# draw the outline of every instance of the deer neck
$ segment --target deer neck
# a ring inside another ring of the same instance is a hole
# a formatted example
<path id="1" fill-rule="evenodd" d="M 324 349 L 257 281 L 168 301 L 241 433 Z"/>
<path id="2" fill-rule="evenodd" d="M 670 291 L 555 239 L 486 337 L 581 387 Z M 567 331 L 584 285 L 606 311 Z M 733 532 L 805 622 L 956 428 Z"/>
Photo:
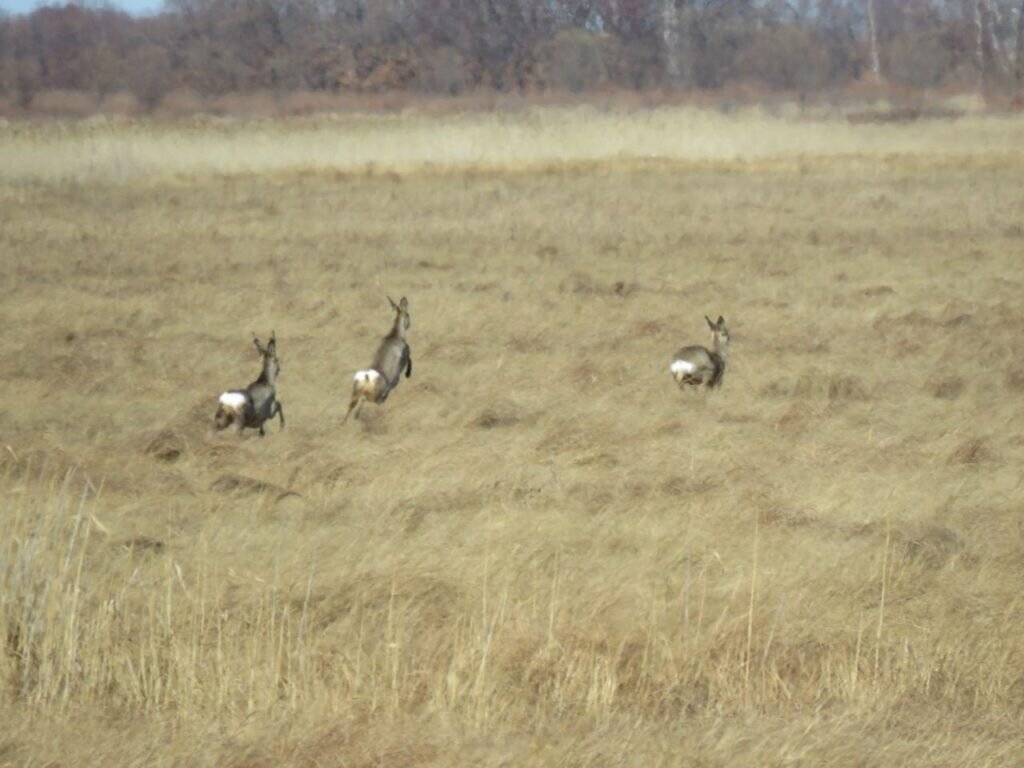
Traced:
<path id="1" fill-rule="evenodd" d="M 404 340 L 405 336 L 405 330 L 403 322 L 403 315 L 398 314 L 394 322 L 393 327 L 389 335 L 390 338 L 401 340 Z"/>
<path id="2" fill-rule="evenodd" d="M 258 381 L 269 385 L 274 386 L 276 378 L 276 367 L 273 358 L 265 357 L 263 361 L 263 366 L 261 374 Z"/>
<path id="3" fill-rule="evenodd" d="M 713 352 L 717 355 L 724 361 L 727 357 L 728 349 L 728 341 L 723 339 L 716 333 L 713 337 Z"/>

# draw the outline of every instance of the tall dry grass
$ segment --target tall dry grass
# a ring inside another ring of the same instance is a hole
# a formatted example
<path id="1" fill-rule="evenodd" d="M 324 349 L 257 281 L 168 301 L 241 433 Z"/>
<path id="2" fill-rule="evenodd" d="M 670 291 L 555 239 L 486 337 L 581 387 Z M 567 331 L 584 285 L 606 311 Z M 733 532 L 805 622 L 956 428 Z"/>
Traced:
<path id="1" fill-rule="evenodd" d="M 6 171 L 0 197 L 5 275 L 1 310 L 4 408 L 1 412 L 0 679 L 4 697 L 0 753 L 21 764 L 272 765 L 1015 765 L 1024 746 L 1020 511 L 1021 395 L 1020 158 L 986 144 L 987 130 L 1017 131 L 1013 121 L 932 127 L 935 146 L 907 134 L 880 153 L 786 155 L 653 163 L 616 158 L 609 138 L 600 162 L 529 165 L 555 148 L 539 138 L 565 114 L 540 115 L 536 149 L 511 171 L 453 163 L 439 172 L 342 172 L 329 161 L 313 172 L 273 171 L 270 152 L 252 158 L 256 174 L 212 160 L 204 171 L 189 147 L 250 146 L 254 130 L 299 139 L 280 125 L 183 127 L 153 176 L 63 173 L 54 158 Z M 263 439 L 211 431 L 216 393 L 252 380 L 258 367 L 247 333 L 275 328 L 279 339 L 288 427 Z M 390 319 L 384 294 L 410 296 L 415 375 L 361 421 L 341 428 L 351 372 L 365 365 Z M 666 370 L 674 347 L 701 339 L 704 313 L 724 313 L 734 336 L 724 389 L 711 395 L 676 391 Z M 170 129 L 133 125 L 73 129 L 70 144 L 92 134 L 146 143 Z M 56 134 L 5 137 L 0 153 L 31 139 L 64 152 Z M 398 169 L 406 155 L 384 153 L 382 138 L 376 168 Z M 405 126 L 406 135 L 461 127 L 424 121 Z M 831 128 L 794 124 L 797 137 Z M 314 129 L 346 136 L 349 124 Z"/>
<path id="2" fill-rule="evenodd" d="M 77 123 L 36 124 L 12 123 L 0 129 L 0 177 L 8 182 L 41 181 L 119 182 L 195 174 L 253 174 L 320 171 L 417 173 L 422 171 L 539 170 L 552 165 L 614 161 L 702 162 L 824 159 L 847 156 L 879 161 L 891 156 L 1001 159 L 1018 155 L 1024 124 L 1017 116 L 973 116 L 954 121 L 924 121 L 912 124 L 852 124 L 844 119 L 798 120 L 775 117 L 755 108 L 728 114 L 683 107 L 630 112 L 581 107 L 573 109 L 546 109 L 448 116 L 359 114 L 242 122 L 227 118 L 196 118 L 188 122 L 156 123 L 101 119 Z"/>

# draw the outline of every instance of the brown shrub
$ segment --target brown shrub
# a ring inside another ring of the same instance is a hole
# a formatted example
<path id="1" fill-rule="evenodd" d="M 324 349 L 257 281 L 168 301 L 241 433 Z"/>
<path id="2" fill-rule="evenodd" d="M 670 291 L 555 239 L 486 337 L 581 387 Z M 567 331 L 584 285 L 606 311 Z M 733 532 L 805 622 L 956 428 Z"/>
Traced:
<path id="1" fill-rule="evenodd" d="M 79 118 L 88 116 L 96 112 L 96 99 L 90 94 L 78 91 L 62 90 L 50 90 L 38 93 L 32 100 L 29 107 L 30 113 L 48 117 L 62 117 Z"/>
<path id="2" fill-rule="evenodd" d="M 242 93 L 230 93 L 222 95 L 212 100 L 209 104 L 209 110 L 215 114 L 232 117 L 247 118 L 266 118 L 273 117 L 278 111 L 277 102 L 273 94 L 267 91 L 253 91 Z"/>
<path id="3" fill-rule="evenodd" d="M 868 399 L 868 394 L 865 387 L 859 378 L 851 376 L 841 376 L 834 376 L 829 383 L 828 392 L 828 397 L 830 401 L 841 400 L 855 400 L 862 401 Z"/>
<path id="4" fill-rule="evenodd" d="M 583 272 L 574 272 L 560 282 L 559 287 L 560 292 L 584 295 L 613 295 L 622 298 L 627 297 L 635 291 L 637 287 L 634 283 L 623 280 L 617 280 L 607 285 L 600 282 Z"/>
<path id="5" fill-rule="evenodd" d="M 164 430 L 154 437 L 147 445 L 144 452 L 159 461 L 172 463 L 178 460 L 188 449 L 184 438 L 180 433 L 170 430 Z"/>
<path id="6" fill-rule="evenodd" d="M 957 399 L 963 392 L 966 385 L 962 378 L 956 377 L 954 378 L 946 379 L 939 382 L 933 389 L 933 396 L 939 399 L 952 400 Z"/>
<path id="7" fill-rule="evenodd" d="M 864 288 L 860 292 L 861 295 L 867 297 L 872 297 L 890 295 L 895 293 L 895 291 L 891 286 L 885 285 L 878 285 Z"/>
<path id="8" fill-rule="evenodd" d="M 428 92 L 452 95 L 456 95 L 467 89 L 471 84 L 471 77 L 463 57 L 455 48 L 443 47 L 426 51 L 420 60 L 415 81 L 419 88 Z"/>
<path id="9" fill-rule="evenodd" d="M 929 569 L 942 568 L 954 557 L 964 551 L 964 543 L 956 533 L 948 528 L 932 525 L 924 525 L 901 533 L 894 537 L 896 551 L 908 559 L 918 563 Z"/>
<path id="10" fill-rule="evenodd" d="M 824 374 L 818 371 L 811 370 L 802 374 L 797 381 L 793 389 L 793 395 L 804 398 L 825 396 L 830 401 L 858 401 L 867 400 L 869 396 L 867 389 L 858 377 L 840 374 Z"/>
<path id="11" fill-rule="evenodd" d="M 227 474 L 219 477 L 211 484 L 210 489 L 221 493 L 235 493 L 246 496 L 251 495 L 257 495 L 267 492 L 272 492 L 278 497 L 286 495 L 285 489 L 272 483 L 236 474 Z"/>
<path id="12" fill-rule="evenodd" d="M 178 88 L 169 92 L 160 100 L 157 112 L 165 116 L 174 117 L 192 116 L 207 111 L 206 103 L 196 91 L 186 88 Z"/>
<path id="13" fill-rule="evenodd" d="M 474 419 L 473 424 L 482 429 L 490 429 L 513 426 L 521 421 L 522 417 L 521 409 L 515 404 L 509 401 L 498 401 L 487 407 Z"/>
<path id="14" fill-rule="evenodd" d="M 99 108 L 99 112 L 104 115 L 130 117 L 138 116 L 144 112 L 143 106 L 137 98 L 131 93 L 127 91 L 120 91 L 107 95 L 101 102 Z"/>
<path id="15" fill-rule="evenodd" d="M 1007 373 L 1006 380 L 1006 385 L 1009 390 L 1016 392 L 1024 392 L 1024 367 L 1017 367 L 1012 369 Z"/>
<path id="16" fill-rule="evenodd" d="M 135 554 L 149 551 L 158 554 L 164 551 L 166 546 L 163 541 L 146 536 L 136 536 L 131 538 L 116 542 L 115 545 L 123 548 Z"/>
<path id="17" fill-rule="evenodd" d="M 20 110 L 15 100 L 12 99 L 5 96 L 0 96 L 0 117 L 8 118 L 17 116 L 20 112 Z"/>
<path id="18" fill-rule="evenodd" d="M 792 404 L 775 422 L 775 429 L 797 431 L 804 429 L 813 422 L 821 418 L 823 410 L 805 401 L 801 400 Z"/>
<path id="19" fill-rule="evenodd" d="M 965 441 L 955 449 L 949 458 L 949 464 L 961 464 L 970 465 L 979 464 L 990 460 L 994 457 L 987 441 L 979 438 L 976 438 Z"/>
<path id="20" fill-rule="evenodd" d="M 906 108 L 879 110 L 869 110 L 851 113 L 847 117 L 848 122 L 855 124 L 888 123 L 908 123 L 928 119 L 955 119 L 963 116 L 962 112 L 950 109 L 934 108 L 927 109 L 920 107 L 904 107 Z"/>
<path id="21" fill-rule="evenodd" d="M 343 107 L 343 101 L 337 95 L 324 91 L 299 90 L 283 94 L 278 101 L 278 110 L 282 115 L 291 116 L 299 116 L 338 111 Z"/>

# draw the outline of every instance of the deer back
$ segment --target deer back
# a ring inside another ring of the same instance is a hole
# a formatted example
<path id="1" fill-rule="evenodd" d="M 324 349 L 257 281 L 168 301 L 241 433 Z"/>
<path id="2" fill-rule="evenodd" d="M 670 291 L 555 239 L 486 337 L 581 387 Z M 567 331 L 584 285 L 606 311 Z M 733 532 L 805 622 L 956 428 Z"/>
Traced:
<path id="1" fill-rule="evenodd" d="M 254 342 L 262 357 L 262 370 L 258 379 L 250 384 L 246 391 L 251 405 L 250 418 L 246 420 L 254 426 L 260 426 L 273 415 L 276 396 L 275 382 L 280 370 L 280 365 L 276 352 L 276 334 L 272 332 L 270 341 L 265 348 L 260 344 L 258 339 L 254 337 Z"/>
<path id="2" fill-rule="evenodd" d="M 403 370 L 407 367 L 410 355 L 409 344 L 403 339 L 388 336 L 382 342 L 375 356 L 372 367 L 380 373 L 386 381 L 389 390 L 397 385 Z"/>

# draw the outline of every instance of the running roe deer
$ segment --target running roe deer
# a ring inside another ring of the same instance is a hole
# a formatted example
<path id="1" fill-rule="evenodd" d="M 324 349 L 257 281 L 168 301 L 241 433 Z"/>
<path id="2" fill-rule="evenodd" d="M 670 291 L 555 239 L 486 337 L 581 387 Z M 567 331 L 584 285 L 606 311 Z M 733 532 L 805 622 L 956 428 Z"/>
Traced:
<path id="1" fill-rule="evenodd" d="M 720 315 L 716 323 L 705 317 L 712 334 L 712 349 L 697 345 L 680 348 L 675 354 L 669 369 L 680 389 L 688 385 L 699 386 L 705 382 L 708 389 L 721 385 L 726 365 L 729 334 L 723 317 Z"/>
<path id="2" fill-rule="evenodd" d="M 405 334 L 410 325 L 410 318 L 407 299 L 403 296 L 397 306 L 393 300 L 387 297 L 391 307 L 396 313 L 391 332 L 382 339 L 372 363 L 368 369 L 359 371 L 355 374 L 349 407 L 343 420 L 343 425 L 354 411 L 357 419 L 363 402 L 368 401 L 380 404 L 385 402 L 391 390 L 397 387 L 404 369 L 406 378 L 411 377 L 412 371 L 411 350 L 405 339 Z"/>
<path id="3" fill-rule="evenodd" d="M 260 437 L 265 436 L 264 423 L 275 415 L 279 417 L 281 430 L 285 425 L 285 418 L 281 401 L 276 398 L 275 381 L 280 372 L 280 362 L 276 355 L 276 337 L 273 331 L 269 343 L 264 348 L 253 333 L 253 340 L 257 350 L 262 358 L 262 370 L 258 379 L 242 390 L 228 390 L 219 397 L 219 406 L 215 416 L 215 425 L 218 430 L 222 430 L 235 423 L 240 434 L 246 428 L 258 428 Z"/>

